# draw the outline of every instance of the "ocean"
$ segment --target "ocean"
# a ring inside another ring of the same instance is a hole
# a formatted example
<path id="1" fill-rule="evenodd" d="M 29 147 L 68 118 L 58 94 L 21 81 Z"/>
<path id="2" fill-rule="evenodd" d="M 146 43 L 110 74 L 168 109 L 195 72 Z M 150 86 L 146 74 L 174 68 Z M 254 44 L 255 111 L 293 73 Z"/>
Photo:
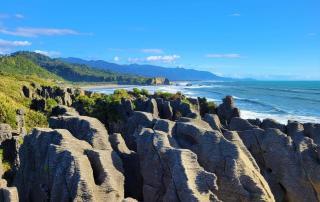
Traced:
<path id="1" fill-rule="evenodd" d="M 307 122 L 320 123 L 320 81 L 232 81 L 228 82 L 206 81 L 196 81 L 194 82 L 177 82 L 173 85 L 167 86 L 120 86 L 116 88 L 132 89 L 133 87 L 146 88 L 149 92 L 160 91 L 175 92 L 180 91 L 186 95 L 192 97 L 205 97 L 210 100 L 220 104 L 222 99 L 227 95 L 233 95 L 237 107 L 240 109 L 242 118 L 258 118 L 260 119 L 271 118 L 285 124 L 289 120 L 294 120 L 302 122 Z M 109 94 L 114 92 L 115 88 L 90 88 L 91 91 L 99 92 Z"/>

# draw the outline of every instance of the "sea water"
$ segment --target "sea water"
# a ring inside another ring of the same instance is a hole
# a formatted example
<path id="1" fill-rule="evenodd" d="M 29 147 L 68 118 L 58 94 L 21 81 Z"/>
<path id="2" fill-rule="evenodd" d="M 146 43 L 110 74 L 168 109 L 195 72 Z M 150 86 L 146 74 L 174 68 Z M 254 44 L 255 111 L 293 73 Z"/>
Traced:
<path id="1" fill-rule="evenodd" d="M 227 95 L 233 95 L 237 107 L 240 108 L 242 118 L 258 118 L 263 119 L 268 118 L 272 118 L 282 123 L 287 123 L 288 120 L 296 120 L 302 122 L 307 122 L 320 123 L 320 81 L 230 81 L 226 82 L 208 81 L 197 81 L 195 82 L 176 82 L 172 85 L 168 86 L 120 86 L 116 88 L 122 88 L 129 90 L 135 87 L 144 88 L 152 93 L 156 91 L 163 91 L 175 93 L 175 92 L 179 91 L 191 97 L 205 97 L 210 100 L 220 104 L 222 99 Z M 115 88 L 93 88 L 89 90 L 109 94 L 114 92 Z"/>

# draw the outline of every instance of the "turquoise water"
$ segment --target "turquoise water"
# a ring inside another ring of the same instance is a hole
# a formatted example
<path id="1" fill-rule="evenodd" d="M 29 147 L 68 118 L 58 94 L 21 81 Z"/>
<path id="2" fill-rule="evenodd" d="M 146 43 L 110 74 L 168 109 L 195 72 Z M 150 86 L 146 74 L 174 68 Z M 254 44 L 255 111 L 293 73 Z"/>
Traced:
<path id="1" fill-rule="evenodd" d="M 158 90 L 173 92 L 181 91 L 187 95 L 194 97 L 200 96 L 205 97 L 218 103 L 220 103 L 222 98 L 227 95 L 231 95 L 234 97 L 236 104 L 241 110 L 241 116 L 244 118 L 273 118 L 285 124 L 289 120 L 297 120 L 303 122 L 313 122 L 320 123 L 320 81 L 247 81 L 225 82 L 204 81 L 200 82 L 179 82 L 171 86 L 143 86 L 151 92 Z M 106 93 L 111 93 L 115 89 L 92 89 L 90 90 Z M 134 86 L 121 87 L 121 88 L 132 89 Z"/>

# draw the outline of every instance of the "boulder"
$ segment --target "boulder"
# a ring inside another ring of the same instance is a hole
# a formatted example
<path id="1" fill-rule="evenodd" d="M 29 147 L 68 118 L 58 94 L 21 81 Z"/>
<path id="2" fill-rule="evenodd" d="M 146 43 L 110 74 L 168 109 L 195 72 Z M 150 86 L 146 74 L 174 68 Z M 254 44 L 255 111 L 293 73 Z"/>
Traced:
<path id="1" fill-rule="evenodd" d="M 149 129 L 143 129 L 137 139 L 138 151 L 143 179 L 143 192 L 144 200 L 149 202 L 158 201 L 219 201 L 216 195 L 214 194 L 218 188 L 216 182 L 217 178 L 214 174 L 206 171 L 200 166 L 197 160 L 197 156 L 192 152 L 190 150 L 175 148 L 171 146 L 166 133 Z"/>
<path id="2" fill-rule="evenodd" d="M 268 119 L 264 119 L 260 126 L 262 129 L 266 129 L 273 128 L 281 130 L 284 133 L 286 133 L 286 126 L 275 121 L 275 120 L 267 118 Z"/>
<path id="3" fill-rule="evenodd" d="M 51 117 L 49 120 L 49 125 L 51 128 L 62 129 L 66 129 L 72 133 L 75 137 L 81 140 L 84 140 L 89 143 L 92 147 L 96 149 L 107 150 L 112 150 L 111 146 L 108 140 L 108 133 L 106 129 L 102 123 L 98 120 L 94 118 L 85 116 L 61 116 L 57 117 Z"/>
<path id="4" fill-rule="evenodd" d="M 12 138 L 12 129 L 10 125 L 8 124 L 4 124 L 0 123 L 0 144 L 6 140 L 8 140 Z"/>
<path id="5" fill-rule="evenodd" d="M 124 181 L 121 159 L 116 155 L 109 155 L 108 151 L 93 149 L 91 145 L 84 141 L 76 139 L 69 131 L 62 129 L 42 129 L 38 128 L 33 130 L 32 134 L 26 136 L 20 151 L 21 164 L 16 179 L 16 184 L 18 188 L 20 200 L 25 201 L 99 201 L 122 201 L 124 197 L 123 185 Z"/>
<path id="6" fill-rule="evenodd" d="M 235 131 L 242 131 L 249 130 L 255 128 L 257 128 L 257 126 L 252 125 L 248 120 L 242 119 L 238 117 L 233 117 L 235 118 L 232 118 L 230 123 L 229 125 L 229 129 Z"/>
<path id="7" fill-rule="evenodd" d="M 155 130 L 162 131 L 171 135 L 172 133 L 173 128 L 175 124 L 175 122 L 169 120 L 163 119 L 157 119 L 153 128 Z"/>
<path id="8" fill-rule="evenodd" d="M 22 92 L 25 97 L 27 98 L 31 98 L 32 96 L 32 92 L 30 88 L 26 86 L 23 86 L 22 88 Z"/>
<path id="9" fill-rule="evenodd" d="M 166 101 L 161 98 L 157 98 L 156 101 L 158 106 L 159 112 L 159 114 L 160 118 L 164 119 L 168 119 L 171 120 L 173 116 L 173 113 L 172 108 L 169 101 Z"/>
<path id="10" fill-rule="evenodd" d="M 146 112 L 136 111 L 135 111 L 132 116 L 128 119 L 123 136 L 127 146 L 128 146 L 128 148 L 134 151 L 136 151 L 136 139 L 137 133 L 138 135 L 142 127 L 151 128 L 152 128 L 154 124 L 154 118 L 152 114 Z"/>
<path id="11" fill-rule="evenodd" d="M 204 121 L 208 123 L 213 130 L 217 130 L 221 132 L 222 125 L 221 124 L 219 118 L 216 114 L 205 114 L 203 118 Z"/>
<path id="12" fill-rule="evenodd" d="M 227 96 L 223 99 L 223 103 L 218 106 L 217 109 L 217 113 L 219 117 L 221 122 L 225 125 L 229 124 L 232 118 L 236 117 L 240 117 L 240 113 L 239 109 L 235 107 L 234 101 L 232 96 Z"/>
<path id="13" fill-rule="evenodd" d="M 302 133 L 296 133 L 291 137 L 285 134 L 278 129 L 272 128 L 265 130 L 259 129 L 255 129 L 239 132 L 241 138 L 250 152 L 254 157 L 260 168 L 263 175 L 268 182 L 275 197 L 276 201 L 290 201 L 294 202 L 303 201 L 319 201 L 320 164 L 319 163 L 318 146 L 313 144 L 313 142 L 310 138 L 304 137 Z"/>
<path id="14" fill-rule="evenodd" d="M 34 99 L 33 99 L 31 103 L 30 108 L 36 111 L 45 111 L 46 107 L 46 100 L 42 98 L 40 99 L 36 99 L 38 98 Z"/>
<path id="15" fill-rule="evenodd" d="M 152 114 L 154 118 L 158 118 L 159 116 L 159 112 L 156 100 L 153 98 L 150 99 L 149 98 L 146 104 L 147 105 L 146 108 L 146 112 L 148 112 Z"/>
<path id="16" fill-rule="evenodd" d="M 68 107 L 64 105 L 59 105 L 57 106 L 56 106 L 52 109 L 51 116 L 79 116 L 79 114 L 74 108 Z"/>
<path id="17" fill-rule="evenodd" d="M 320 124 L 306 123 L 304 125 L 303 123 L 304 131 L 304 135 L 312 139 L 313 139 L 314 143 L 317 143 L 315 144 L 320 145 Z"/>
<path id="18" fill-rule="evenodd" d="M 217 193 L 218 198 L 224 201 L 274 201 L 274 198 L 267 183 L 261 174 L 259 169 L 250 153 L 249 153 L 236 132 L 230 132 L 225 136 L 218 131 L 212 129 L 205 121 L 191 121 L 189 122 L 177 122 L 174 137 L 182 148 L 190 149 L 192 151 L 197 154 L 199 163 L 206 171 L 214 173 L 217 175 L 217 183 L 219 186 Z"/>
<path id="19" fill-rule="evenodd" d="M 255 126 L 260 127 L 261 123 L 262 123 L 260 119 L 256 118 L 258 119 L 247 119 L 247 120 L 250 124 Z"/>

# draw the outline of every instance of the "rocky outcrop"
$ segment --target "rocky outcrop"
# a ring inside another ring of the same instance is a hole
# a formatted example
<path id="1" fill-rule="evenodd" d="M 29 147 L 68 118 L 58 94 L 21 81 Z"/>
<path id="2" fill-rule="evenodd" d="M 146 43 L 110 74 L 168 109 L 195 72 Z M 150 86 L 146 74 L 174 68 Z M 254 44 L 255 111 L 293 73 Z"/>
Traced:
<path id="1" fill-rule="evenodd" d="M 273 128 L 281 130 L 284 133 L 286 133 L 286 126 L 275 121 L 276 120 L 270 119 L 264 119 L 260 126 L 263 129 Z"/>
<path id="2" fill-rule="evenodd" d="M 161 98 L 158 98 L 156 99 L 159 112 L 159 114 L 160 118 L 164 119 L 168 119 L 171 120 L 173 116 L 173 111 L 171 105 L 169 101 L 166 101 Z"/>
<path id="3" fill-rule="evenodd" d="M 74 108 L 68 107 L 64 105 L 59 105 L 57 106 L 52 109 L 51 116 L 79 116 L 79 114 Z"/>
<path id="4" fill-rule="evenodd" d="M 31 135 L 26 136 L 20 152 L 21 164 L 16 182 L 19 192 L 20 200 L 25 201 L 113 201 L 120 201 L 124 198 L 123 187 L 123 177 L 121 167 L 121 161 L 106 154 L 107 151 L 93 149 L 91 145 L 84 141 L 79 140 L 66 130 L 60 129 L 55 130 L 49 129 L 34 129 Z"/>
<path id="5" fill-rule="evenodd" d="M 1 187 L 0 185 L 0 201 L 3 202 L 19 202 L 18 192 L 16 188 L 14 187 Z"/>
<path id="6" fill-rule="evenodd" d="M 196 155 L 189 150 L 175 148 L 171 147 L 166 133 L 159 131 L 155 131 L 151 129 L 143 129 L 137 140 L 139 158 L 140 156 L 141 172 L 144 180 L 143 187 L 143 191 L 144 201 L 150 201 L 148 202 L 159 201 L 219 201 L 217 197 L 214 193 L 217 191 L 216 176 L 212 173 L 207 172 L 198 164 Z"/>
<path id="7" fill-rule="evenodd" d="M 109 139 L 111 144 L 114 151 L 118 153 L 118 154 L 122 160 L 123 164 L 125 180 L 124 187 L 125 192 L 125 197 L 131 197 L 141 201 L 143 200 L 142 189 L 142 177 L 140 173 L 140 166 L 139 157 L 137 153 L 128 149 L 121 135 L 121 134 L 116 133 L 109 135 Z"/>
<path id="8" fill-rule="evenodd" d="M 240 117 L 240 113 L 239 109 L 235 107 L 233 97 L 231 96 L 227 96 L 223 99 L 223 103 L 218 106 L 217 109 L 217 115 L 219 116 L 220 120 L 224 125 L 228 125 L 230 122 L 232 118 L 236 117 Z"/>
<path id="9" fill-rule="evenodd" d="M 61 116 L 57 117 L 51 117 L 49 121 L 49 124 L 51 128 L 63 129 L 67 129 L 69 131 L 77 138 L 81 140 L 84 140 L 90 144 L 93 148 L 97 149 L 106 150 L 110 150 L 112 149 L 110 144 L 108 140 L 108 133 L 103 124 L 98 120 L 97 119 L 85 116 Z"/>
<path id="10" fill-rule="evenodd" d="M 203 120 L 207 122 L 213 130 L 217 130 L 221 132 L 222 127 L 223 128 L 220 122 L 220 121 L 219 117 L 215 114 L 205 114 Z"/>
<path id="11" fill-rule="evenodd" d="M 292 138 L 283 133 L 278 129 L 273 128 L 265 130 L 255 128 L 255 129 L 243 131 L 239 133 L 243 141 L 256 160 L 265 178 L 268 182 L 277 201 L 290 201 L 294 202 L 303 201 L 319 201 L 319 168 L 318 146 L 313 144 L 312 140 L 303 136 L 301 133 L 295 133 Z"/>
<path id="12" fill-rule="evenodd" d="M 136 138 L 142 128 L 152 128 L 154 124 L 154 117 L 149 113 L 137 111 L 136 110 L 130 118 L 129 118 L 127 122 L 125 131 L 123 136 L 127 146 L 128 146 L 128 148 L 132 150 L 137 151 L 136 142 Z"/>
<path id="13" fill-rule="evenodd" d="M 151 79 L 148 81 L 149 86 L 150 85 L 170 85 L 170 81 L 166 78 L 162 77 L 155 77 Z"/>
<path id="14" fill-rule="evenodd" d="M 224 201 L 274 201 L 273 195 L 271 192 L 267 183 L 260 173 L 259 167 L 257 166 L 250 153 L 249 153 L 236 133 L 226 134 L 228 138 L 225 138 L 218 130 L 212 130 L 210 126 L 205 122 L 199 120 L 195 121 L 190 120 L 189 122 L 177 122 L 174 136 L 182 148 L 190 149 L 192 151 L 198 156 L 198 160 L 200 164 L 206 171 L 214 173 L 217 175 L 217 183 L 219 187 L 217 194 L 218 198 Z"/>

